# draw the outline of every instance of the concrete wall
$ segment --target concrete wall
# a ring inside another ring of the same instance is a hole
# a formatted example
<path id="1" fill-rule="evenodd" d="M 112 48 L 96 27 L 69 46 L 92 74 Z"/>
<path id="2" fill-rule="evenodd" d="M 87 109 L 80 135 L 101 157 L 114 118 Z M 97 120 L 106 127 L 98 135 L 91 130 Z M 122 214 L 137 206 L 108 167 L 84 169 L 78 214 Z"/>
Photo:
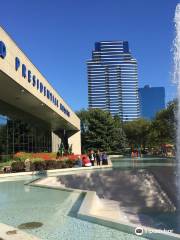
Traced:
<path id="1" fill-rule="evenodd" d="M 58 135 L 53 132 L 52 133 L 52 152 L 57 152 L 59 148 L 60 142 L 61 144 L 61 139 Z"/>
<path id="2" fill-rule="evenodd" d="M 80 154 L 81 152 L 81 144 L 79 144 L 81 141 L 81 135 L 80 131 L 76 133 L 75 134 L 68 138 L 68 143 L 71 144 L 72 144 L 72 152 L 75 154 Z"/>

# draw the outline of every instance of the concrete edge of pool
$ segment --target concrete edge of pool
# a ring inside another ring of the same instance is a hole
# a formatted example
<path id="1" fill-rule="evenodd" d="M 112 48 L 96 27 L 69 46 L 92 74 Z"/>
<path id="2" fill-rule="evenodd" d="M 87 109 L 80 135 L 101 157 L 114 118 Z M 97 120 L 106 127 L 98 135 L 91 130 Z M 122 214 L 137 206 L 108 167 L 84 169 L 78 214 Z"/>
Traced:
<path id="1" fill-rule="evenodd" d="M 112 168 L 112 164 L 111 163 L 108 165 L 97 166 L 89 167 L 73 168 L 69 168 L 59 169 L 49 170 L 45 171 L 45 172 L 47 175 L 48 176 L 54 173 L 62 174 L 69 173 L 71 172 L 72 174 L 82 170 L 85 171 L 90 170 L 105 169 Z M 44 173 L 43 171 L 41 175 L 41 172 L 36 171 L 32 172 L 33 171 L 29 172 L 24 172 L 10 173 L 0 174 L 0 179 L 13 177 L 30 176 L 40 176 L 44 174 Z"/>
<path id="2" fill-rule="evenodd" d="M 180 239 L 180 237 L 178 234 L 170 233 L 155 233 L 156 229 L 144 226 L 143 225 L 139 226 L 135 225 L 136 224 L 128 223 L 128 224 L 122 221 L 117 221 L 110 217 L 101 216 L 96 214 L 92 214 L 90 209 L 88 206 L 96 204 L 93 202 L 97 201 L 97 206 L 99 205 L 98 200 L 95 200 L 97 196 L 95 192 L 91 192 L 87 191 L 87 192 L 84 199 L 78 212 L 78 217 L 84 220 L 93 222 L 97 224 L 103 225 L 109 227 L 125 232 L 136 235 L 135 234 L 135 229 L 138 227 L 145 229 L 147 233 L 143 233 L 141 236 L 149 239 L 160 240 L 171 240 Z"/>

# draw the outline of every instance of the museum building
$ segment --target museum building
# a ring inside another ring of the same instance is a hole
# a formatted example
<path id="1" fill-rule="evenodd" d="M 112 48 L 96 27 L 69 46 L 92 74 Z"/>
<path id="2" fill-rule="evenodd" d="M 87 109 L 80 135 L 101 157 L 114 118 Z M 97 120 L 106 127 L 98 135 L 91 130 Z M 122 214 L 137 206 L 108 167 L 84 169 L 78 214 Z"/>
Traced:
<path id="1" fill-rule="evenodd" d="M 45 78 L 16 44 L 6 32 L 0 27 L 0 155 L 6 155 L 13 154 L 20 151 L 27 152 L 57 152 L 59 146 L 62 140 L 65 147 L 72 144 L 72 150 L 75 154 L 79 154 L 81 151 L 80 126 L 80 120 L 68 105 Z"/>

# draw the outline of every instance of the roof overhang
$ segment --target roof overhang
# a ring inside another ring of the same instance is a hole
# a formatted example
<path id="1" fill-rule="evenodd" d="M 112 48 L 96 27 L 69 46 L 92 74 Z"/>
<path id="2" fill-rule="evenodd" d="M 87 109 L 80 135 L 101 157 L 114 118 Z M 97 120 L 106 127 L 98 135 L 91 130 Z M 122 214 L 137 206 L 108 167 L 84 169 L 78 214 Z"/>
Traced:
<path id="1" fill-rule="evenodd" d="M 74 132 L 79 131 L 79 127 L 75 126 L 65 119 L 51 108 L 43 102 L 40 100 L 29 91 L 26 89 L 20 84 L 19 84 L 7 75 L 7 74 L 0 70 L 0 100 L 8 104 L 17 109 L 21 110 L 21 112 L 25 114 L 27 113 L 28 115 L 40 120 L 45 123 L 46 123 L 51 127 L 52 131 L 57 131 L 65 129 L 66 130 L 72 131 Z M 0 113 L 1 115 L 1 110 Z"/>

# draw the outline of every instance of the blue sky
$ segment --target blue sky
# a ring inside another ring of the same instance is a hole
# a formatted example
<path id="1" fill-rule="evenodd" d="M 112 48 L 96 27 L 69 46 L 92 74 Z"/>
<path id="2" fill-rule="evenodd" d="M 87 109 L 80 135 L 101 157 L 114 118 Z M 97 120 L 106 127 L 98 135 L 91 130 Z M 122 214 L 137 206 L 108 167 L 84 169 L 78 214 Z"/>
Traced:
<path id="1" fill-rule="evenodd" d="M 174 36 L 174 27 L 173 20 L 175 8 L 179 0 L 75 0 L 33 0 L 29 1 L 25 0 L 8 0 L 0 2 L 0 23 L 43 74 L 53 86 L 75 111 L 82 108 L 86 108 L 88 104 L 87 95 L 87 83 L 86 62 L 91 56 L 91 52 L 94 46 L 94 41 L 107 40 L 128 40 L 132 54 L 138 60 L 139 86 L 141 87 L 147 84 L 154 86 L 164 86 L 166 89 L 166 102 L 172 99 L 175 95 L 175 88 L 172 84 L 171 76 L 173 67 L 172 56 L 172 43 Z"/>

